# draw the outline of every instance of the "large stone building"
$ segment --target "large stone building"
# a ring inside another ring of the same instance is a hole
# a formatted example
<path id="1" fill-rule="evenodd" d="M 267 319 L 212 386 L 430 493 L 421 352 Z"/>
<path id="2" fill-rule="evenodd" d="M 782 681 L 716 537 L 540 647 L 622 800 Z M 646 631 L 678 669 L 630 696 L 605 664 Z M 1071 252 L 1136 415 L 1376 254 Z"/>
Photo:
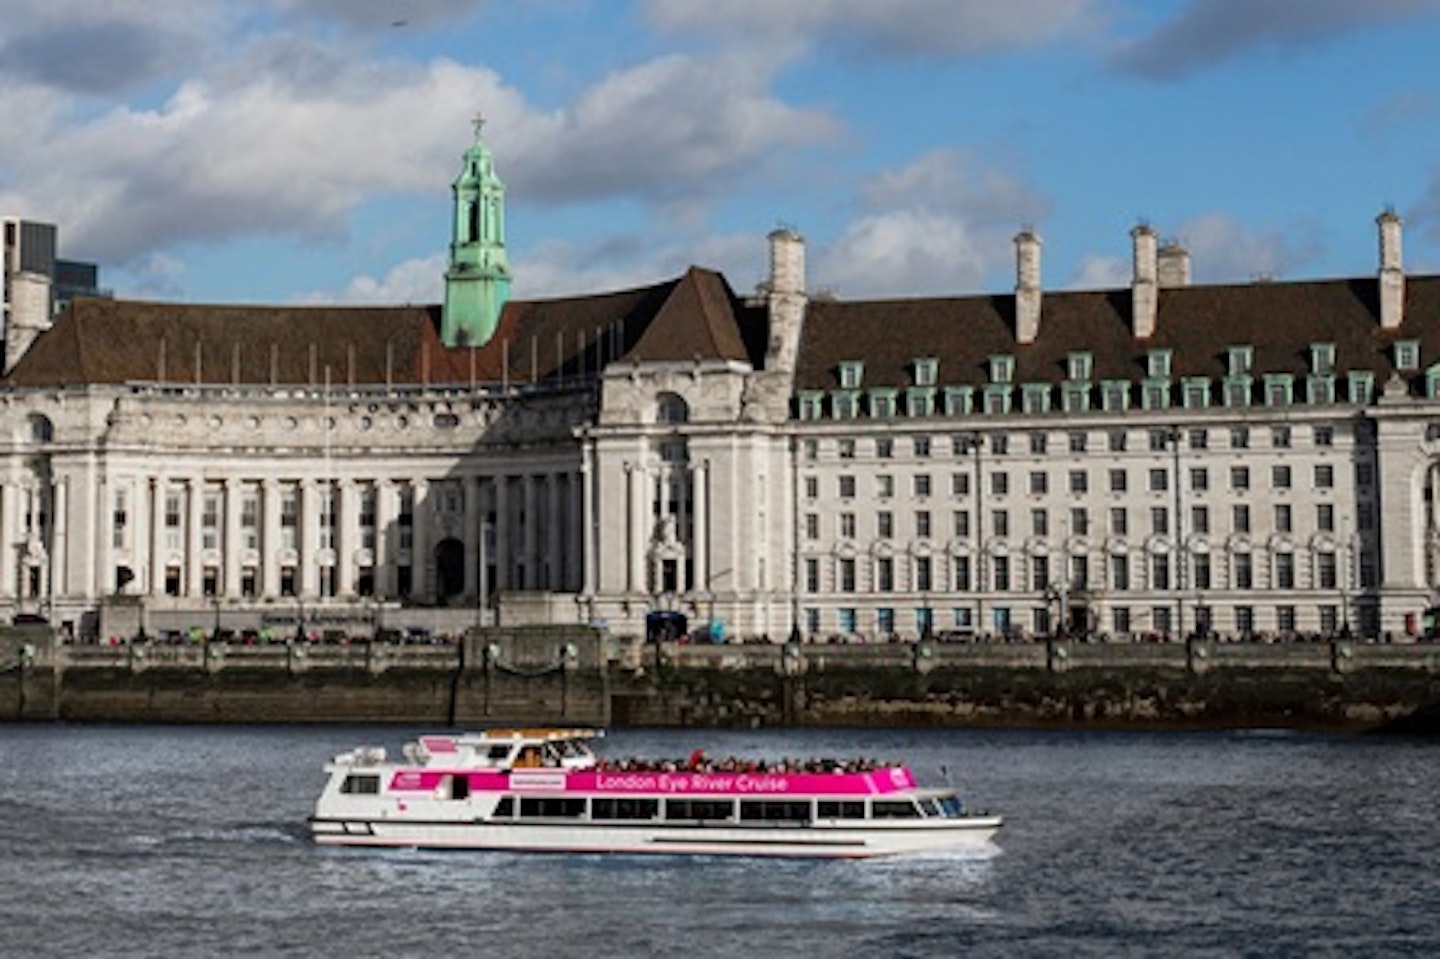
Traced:
<path id="1" fill-rule="evenodd" d="M 770 277 L 756 296 L 738 296 L 720 274 L 698 268 L 653 287 L 552 300 L 511 299 L 501 185 L 478 131 L 459 178 L 444 307 L 253 307 L 78 299 L 8 369 L 0 396 L 4 465 L 0 475 L 0 608 L 50 617 L 85 637 L 190 626 L 239 629 L 284 622 L 365 630 L 379 624 L 453 629 L 481 621 L 590 622 L 639 633 L 652 612 L 679 613 L 726 636 L 805 637 L 1084 632 L 1105 634 L 1414 632 L 1440 585 L 1440 278 L 1404 276 L 1399 218 L 1379 216 L 1379 269 L 1362 279 L 1192 286 L 1187 254 L 1142 225 L 1132 232 L 1134 271 L 1129 289 L 1043 292 L 1039 238 L 1020 233 L 1014 294 L 848 302 L 807 295 L 803 240 L 788 229 L 770 235 Z"/>

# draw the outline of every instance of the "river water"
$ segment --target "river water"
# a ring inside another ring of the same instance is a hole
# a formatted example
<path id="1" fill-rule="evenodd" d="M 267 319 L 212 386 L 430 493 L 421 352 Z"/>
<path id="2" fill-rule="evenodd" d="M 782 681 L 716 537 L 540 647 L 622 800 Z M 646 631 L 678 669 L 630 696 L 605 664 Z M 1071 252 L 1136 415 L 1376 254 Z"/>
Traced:
<path id="1" fill-rule="evenodd" d="M 366 742 L 396 747 L 418 729 L 359 728 L 0 726 L 0 954 L 7 956 L 670 956 L 919 957 L 938 956 L 1440 956 L 1440 743 L 1263 732 L 1186 733 L 905 731 L 616 732 L 601 743 L 610 755 L 686 756 L 692 748 L 775 757 L 829 755 L 907 759 L 925 779 L 945 768 L 972 803 L 1007 817 L 995 850 L 873 862 L 799 862 L 691 857 L 554 856 L 317 849 L 305 838 L 304 823 L 329 755 Z"/>

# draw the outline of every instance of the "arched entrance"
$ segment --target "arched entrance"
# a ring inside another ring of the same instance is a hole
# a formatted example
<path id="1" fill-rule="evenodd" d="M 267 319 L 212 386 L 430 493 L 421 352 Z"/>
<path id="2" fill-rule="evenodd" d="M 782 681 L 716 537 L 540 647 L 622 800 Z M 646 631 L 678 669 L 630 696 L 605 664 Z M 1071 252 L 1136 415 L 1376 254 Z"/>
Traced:
<path id="1" fill-rule="evenodd" d="M 451 598 L 463 594 L 465 590 L 465 559 L 463 542 L 453 538 L 442 539 L 436 546 L 435 552 L 437 599 L 443 604 Z"/>

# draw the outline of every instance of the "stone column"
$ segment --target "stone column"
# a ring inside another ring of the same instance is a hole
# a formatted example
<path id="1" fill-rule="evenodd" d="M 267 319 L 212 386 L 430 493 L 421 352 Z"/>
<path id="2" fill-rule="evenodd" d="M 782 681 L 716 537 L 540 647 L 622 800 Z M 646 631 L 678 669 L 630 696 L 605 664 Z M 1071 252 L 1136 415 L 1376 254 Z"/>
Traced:
<path id="1" fill-rule="evenodd" d="M 184 561 L 182 591 L 184 595 L 195 597 L 202 595 L 202 508 L 204 492 L 203 479 L 197 475 L 189 477 L 186 488 L 187 495 L 185 521 L 186 525 L 184 541 L 186 545 Z"/>
<path id="2" fill-rule="evenodd" d="M 17 549 L 16 545 L 20 539 L 16 510 L 19 497 L 19 487 L 14 484 L 7 482 L 0 485 L 0 595 L 8 599 L 18 598 Z"/>
<path id="3" fill-rule="evenodd" d="M 627 475 L 630 485 L 631 513 L 629 526 L 627 591 L 633 594 L 646 592 L 646 533 L 648 526 L 649 507 L 646 502 L 648 482 L 647 470 L 640 464 L 627 464 Z"/>
<path id="4" fill-rule="evenodd" d="M 546 530 L 546 555 L 544 559 L 544 568 L 545 574 L 539 585 L 543 588 L 553 591 L 558 591 L 562 585 L 565 560 L 565 553 L 562 547 L 562 475 L 552 472 L 545 475 L 547 487 Z"/>
<path id="5" fill-rule="evenodd" d="M 150 570 L 151 584 L 148 593 L 153 596 L 164 595 L 165 575 L 168 562 L 168 555 L 165 543 L 165 498 L 168 484 L 164 476 L 150 478 L 149 495 L 151 524 L 149 532 L 150 546 Z"/>
<path id="6" fill-rule="evenodd" d="M 240 523 L 241 505 L 244 493 L 244 486 L 240 481 L 232 478 L 226 478 L 221 481 L 221 508 L 223 512 L 223 532 L 221 538 L 222 571 L 218 587 L 221 596 L 238 597 L 241 592 L 241 575 L 243 546 Z"/>
<path id="7" fill-rule="evenodd" d="M 510 554 L 509 491 L 509 476 L 502 474 L 495 478 L 495 541 L 496 593 L 501 593 L 511 588 L 510 572 L 513 567 Z"/>
<path id="8" fill-rule="evenodd" d="M 480 579 L 483 573 L 480 567 L 481 551 L 479 545 L 481 532 L 480 527 L 481 522 L 480 483 L 479 476 L 467 475 L 463 477 L 464 518 L 462 539 L 465 559 L 465 591 L 469 596 L 480 597 Z"/>
<path id="9" fill-rule="evenodd" d="M 595 496 L 593 471 L 591 461 L 592 456 L 588 442 L 581 467 L 580 499 L 575 512 L 582 567 L 580 571 L 583 593 L 587 596 L 594 596 L 598 581 L 594 537 L 594 520 L 592 514 Z"/>
<path id="10" fill-rule="evenodd" d="M 336 565 L 336 591 L 339 596 L 350 596 L 356 593 L 356 571 L 355 556 L 360 543 L 360 533 L 358 512 L 358 489 L 355 481 L 350 478 L 341 478 L 335 484 L 336 512 L 333 540 L 334 561 Z"/>
<path id="11" fill-rule="evenodd" d="M 708 485 L 709 465 L 708 460 L 703 460 L 694 467 L 692 474 L 693 498 L 693 518 L 692 561 L 693 577 L 692 590 L 709 593 Z"/>
<path id="12" fill-rule="evenodd" d="M 395 594 L 395 565 L 394 554 L 395 546 L 393 530 L 395 522 L 395 488 L 388 479 L 378 477 L 374 480 L 375 498 L 375 521 L 376 525 L 373 564 L 375 584 L 375 593 L 378 598 L 393 598 Z"/>
<path id="13" fill-rule="evenodd" d="M 54 533 L 52 540 L 48 574 L 51 578 L 46 596 L 54 597 L 69 594 L 68 570 L 69 546 L 69 476 L 54 477 L 52 499 Z"/>
<path id="14" fill-rule="evenodd" d="M 528 590 L 535 588 L 538 581 L 538 522 L 539 518 L 537 478 L 534 474 L 528 473 L 522 476 L 523 503 L 522 552 L 524 572 L 521 588 Z"/>
<path id="15" fill-rule="evenodd" d="M 433 515 L 433 505 L 429 500 L 429 482 L 424 479 L 412 480 L 413 497 L 411 566 L 412 570 L 412 593 L 418 600 L 427 601 L 432 597 L 433 593 L 430 587 L 429 566 L 432 532 L 430 519 Z"/>
<path id="16" fill-rule="evenodd" d="M 279 553 L 280 547 L 280 493 L 278 479 L 266 478 L 261 482 L 262 508 L 262 532 L 259 551 L 261 572 L 261 595 L 267 597 L 279 597 L 280 585 Z"/>
<path id="17" fill-rule="evenodd" d="M 96 599 L 112 592 L 106 571 L 111 567 L 112 541 L 113 537 L 110 498 L 110 485 L 107 477 L 94 471 L 92 463 L 91 475 L 95 478 L 92 490 L 92 521 L 89 525 L 93 561 L 86 564 L 86 581 L 84 588 L 87 599 Z"/>
<path id="18" fill-rule="evenodd" d="M 319 537 L 319 491 L 317 483 L 313 478 L 305 478 L 299 482 L 299 495 L 296 544 L 297 566 L 297 592 L 301 598 L 310 598 L 318 595 L 317 569 Z"/>

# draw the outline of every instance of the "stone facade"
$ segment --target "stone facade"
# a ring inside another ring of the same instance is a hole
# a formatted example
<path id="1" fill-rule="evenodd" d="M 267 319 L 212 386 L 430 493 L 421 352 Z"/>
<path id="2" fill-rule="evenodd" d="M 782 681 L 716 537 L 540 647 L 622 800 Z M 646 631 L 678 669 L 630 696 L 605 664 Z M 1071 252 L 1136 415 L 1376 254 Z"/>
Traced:
<path id="1" fill-rule="evenodd" d="M 1416 634 L 1440 590 L 1440 278 L 1404 276 L 1399 217 L 1381 215 L 1378 272 L 1356 280 L 1192 286 L 1188 254 L 1144 225 L 1132 231 L 1135 275 L 1129 290 L 1043 292 L 1038 235 L 1019 234 L 1015 295 L 847 302 L 807 295 L 803 240 L 789 228 L 770 234 L 770 275 L 755 298 L 736 297 L 722 276 L 700 269 L 649 287 L 556 301 L 507 301 L 488 342 L 446 345 L 440 308 L 236 307 L 79 300 L 33 341 L 0 390 L 0 611 L 43 616 L 89 638 L 173 629 L 244 630 L 284 621 L 303 631 L 565 622 L 639 635 L 658 613 L 726 637 L 867 639 L 1016 634 Z"/>

